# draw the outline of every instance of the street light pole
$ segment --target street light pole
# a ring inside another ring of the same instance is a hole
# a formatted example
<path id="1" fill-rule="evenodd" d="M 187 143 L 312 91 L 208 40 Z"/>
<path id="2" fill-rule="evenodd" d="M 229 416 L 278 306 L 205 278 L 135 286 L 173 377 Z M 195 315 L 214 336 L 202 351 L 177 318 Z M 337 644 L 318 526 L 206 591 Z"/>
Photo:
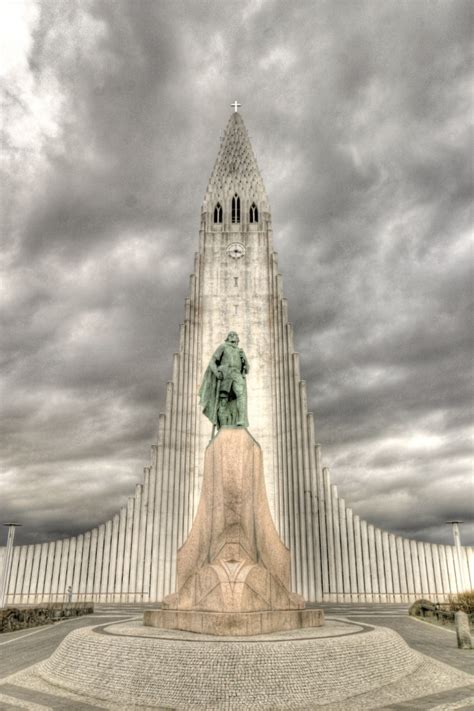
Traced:
<path id="1" fill-rule="evenodd" d="M 7 596 L 9 587 L 12 561 L 13 557 L 13 543 L 15 532 L 15 528 L 22 524 L 12 522 L 2 524 L 8 528 L 8 535 L 3 568 L 0 585 L 0 609 L 6 607 Z"/>
<path id="2" fill-rule="evenodd" d="M 459 524 L 463 524 L 463 521 L 457 520 L 451 520 L 453 521 L 449 521 L 445 522 L 452 525 L 452 532 L 454 541 L 454 545 L 458 548 L 462 547 L 461 546 L 461 542 Z"/>

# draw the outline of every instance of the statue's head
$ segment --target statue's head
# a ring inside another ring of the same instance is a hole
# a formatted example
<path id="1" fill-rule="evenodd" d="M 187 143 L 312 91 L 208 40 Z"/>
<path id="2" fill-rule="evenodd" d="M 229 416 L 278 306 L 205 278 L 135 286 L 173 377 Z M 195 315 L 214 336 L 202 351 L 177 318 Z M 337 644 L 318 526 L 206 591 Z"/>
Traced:
<path id="1" fill-rule="evenodd" d="M 237 333 L 233 331 L 230 331 L 227 336 L 226 341 L 233 345 L 237 346 L 239 342 L 239 338 Z"/>

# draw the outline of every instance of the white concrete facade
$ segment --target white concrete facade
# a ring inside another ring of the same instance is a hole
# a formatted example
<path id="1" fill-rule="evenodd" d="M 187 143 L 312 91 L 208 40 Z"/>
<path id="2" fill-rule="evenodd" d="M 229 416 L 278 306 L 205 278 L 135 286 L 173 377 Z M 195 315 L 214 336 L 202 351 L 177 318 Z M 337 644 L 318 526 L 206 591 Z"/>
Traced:
<path id="1" fill-rule="evenodd" d="M 179 352 L 174 355 L 171 380 L 167 385 L 166 410 L 160 417 L 157 443 L 152 445 L 149 465 L 145 467 L 143 482 L 111 521 L 71 539 L 14 548 L 7 604 L 67 600 L 67 586 L 72 586 L 74 598 L 108 602 L 156 602 L 174 590 L 177 548 L 183 543 L 193 521 L 199 497 L 205 450 L 211 434 L 211 426 L 198 407 L 198 387 L 211 355 L 230 330 L 236 330 L 251 366 L 248 378 L 250 431 L 262 448 L 267 492 L 272 514 L 283 541 L 291 548 L 293 589 L 310 601 L 399 602 L 425 597 L 443 601 L 449 594 L 474 586 L 474 548 L 435 545 L 404 539 L 380 530 L 353 513 L 331 483 L 329 470 L 322 467 L 320 446 L 315 443 L 312 413 L 308 413 L 305 383 L 301 380 L 298 354 L 294 352 L 293 335 L 272 240 L 271 218 L 266 194 L 242 118 L 235 112 L 229 121 L 203 203 L 199 247 L 185 305 L 185 319 L 180 330 Z M 232 222 L 232 198 L 240 198 L 240 220 Z M 252 203 L 258 208 L 258 221 L 249 221 Z M 214 222 L 215 206 L 219 203 L 223 222 Z M 0 548 L 0 570 L 5 552 Z"/>

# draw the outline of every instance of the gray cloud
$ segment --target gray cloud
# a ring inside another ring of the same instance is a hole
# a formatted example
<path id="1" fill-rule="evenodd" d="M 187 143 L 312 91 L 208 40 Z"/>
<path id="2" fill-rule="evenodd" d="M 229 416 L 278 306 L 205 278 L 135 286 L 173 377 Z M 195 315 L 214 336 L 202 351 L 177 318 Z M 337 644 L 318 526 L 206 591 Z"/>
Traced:
<path id="1" fill-rule="evenodd" d="M 25 64 L 7 77 L 9 182 L 5 191 L 5 307 L 2 315 L 3 439 L 2 513 L 25 523 L 18 540 L 44 540 L 90 528 L 115 512 L 140 480 L 162 407 L 198 237 L 200 205 L 233 99 L 240 100 L 273 210 L 274 238 L 320 443 L 340 493 L 356 512 L 384 528 L 426 540 L 450 542 L 446 519 L 464 517 L 463 541 L 474 543 L 472 508 L 472 460 L 468 434 L 472 419 L 471 323 L 472 285 L 467 237 L 471 227 L 470 198 L 472 180 L 467 121 L 471 108 L 468 87 L 471 72 L 470 3 L 330 2 L 128 2 L 59 3 L 42 0 L 30 26 L 32 41 Z"/>

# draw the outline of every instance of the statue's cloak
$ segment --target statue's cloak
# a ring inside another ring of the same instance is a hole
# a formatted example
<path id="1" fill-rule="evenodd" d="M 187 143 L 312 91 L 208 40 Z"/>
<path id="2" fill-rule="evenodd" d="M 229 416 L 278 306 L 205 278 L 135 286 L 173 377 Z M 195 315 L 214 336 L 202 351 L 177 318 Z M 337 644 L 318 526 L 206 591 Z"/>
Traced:
<path id="1" fill-rule="evenodd" d="M 219 380 L 213 372 L 210 366 L 207 366 L 199 392 L 200 404 L 204 415 L 210 420 L 213 425 L 217 425 L 218 384 Z"/>

